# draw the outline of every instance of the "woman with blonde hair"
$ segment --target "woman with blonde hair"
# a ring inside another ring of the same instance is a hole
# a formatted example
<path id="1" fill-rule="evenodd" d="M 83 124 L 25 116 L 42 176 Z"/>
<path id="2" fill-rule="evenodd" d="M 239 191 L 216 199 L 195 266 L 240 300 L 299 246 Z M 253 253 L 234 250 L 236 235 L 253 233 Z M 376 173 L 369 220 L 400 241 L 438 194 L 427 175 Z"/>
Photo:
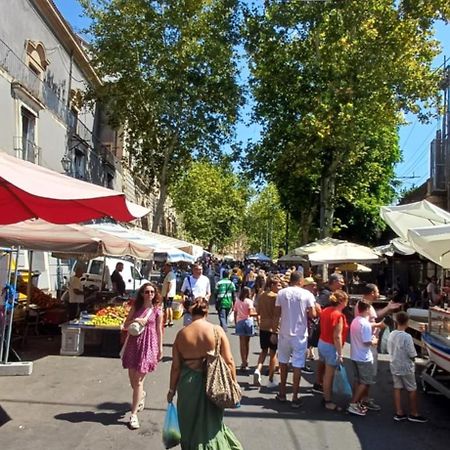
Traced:
<path id="1" fill-rule="evenodd" d="M 243 450 L 243 448 L 233 433 L 223 422 L 224 411 L 211 402 L 206 394 L 206 357 L 209 352 L 214 352 L 216 344 L 216 339 L 220 341 L 220 353 L 231 371 L 232 376 L 236 381 L 236 370 L 227 336 L 223 329 L 208 322 L 208 303 L 204 297 L 197 297 L 189 310 L 193 319 L 192 323 L 179 331 L 174 342 L 172 352 L 173 357 L 170 375 L 170 384 L 167 396 L 167 402 L 172 402 L 176 392 L 178 393 L 177 407 L 181 434 L 181 448 L 185 450 L 204 449 Z"/>
<path id="2" fill-rule="evenodd" d="M 336 290 L 329 298 L 331 305 L 323 310 L 320 316 L 320 336 L 318 345 L 319 359 L 325 363 L 325 372 L 323 382 L 323 400 L 325 408 L 332 411 L 341 411 L 342 409 L 331 400 L 332 386 L 336 367 L 343 363 L 343 349 L 347 336 L 349 327 L 345 316 L 342 311 L 348 305 L 348 295 L 342 290 Z"/>

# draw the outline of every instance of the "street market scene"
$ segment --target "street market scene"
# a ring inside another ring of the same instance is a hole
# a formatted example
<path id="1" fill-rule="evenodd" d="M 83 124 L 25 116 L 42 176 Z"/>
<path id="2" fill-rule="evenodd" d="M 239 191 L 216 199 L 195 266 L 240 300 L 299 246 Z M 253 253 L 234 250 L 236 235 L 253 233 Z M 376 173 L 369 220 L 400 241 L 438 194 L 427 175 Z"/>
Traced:
<path id="1" fill-rule="evenodd" d="M 217 450 L 264 449 L 445 449 L 450 433 L 450 15 L 448 0 L 345 0 L 254 0 L 143 1 L 139 0 L 1 0 L 0 9 L 0 448 L 9 450 L 161 448 Z"/>

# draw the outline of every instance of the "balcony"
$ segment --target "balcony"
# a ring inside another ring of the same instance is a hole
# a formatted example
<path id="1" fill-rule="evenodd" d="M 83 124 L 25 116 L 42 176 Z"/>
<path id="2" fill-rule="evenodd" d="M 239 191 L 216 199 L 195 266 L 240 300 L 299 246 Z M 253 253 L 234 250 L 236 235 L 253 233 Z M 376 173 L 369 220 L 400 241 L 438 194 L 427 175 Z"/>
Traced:
<path id="1" fill-rule="evenodd" d="M 39 165 L 40 154 L 41 152 L 41 148 L 31 141 L 17 136 L 14 139 L 14 149 L 16 153 L 16 157 Z"/>

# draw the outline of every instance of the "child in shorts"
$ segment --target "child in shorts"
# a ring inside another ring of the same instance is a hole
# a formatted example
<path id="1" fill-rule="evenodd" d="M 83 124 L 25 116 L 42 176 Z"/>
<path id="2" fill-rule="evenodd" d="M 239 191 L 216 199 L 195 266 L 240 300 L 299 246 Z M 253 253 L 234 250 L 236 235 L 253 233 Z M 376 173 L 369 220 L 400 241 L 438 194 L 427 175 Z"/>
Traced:
<path id="1" fill-rule="evenodd" d="M 374 384 L 375 380 L 373 366 L 374 359 L 370 347 L 377 344 L 377 338 L 373 336 L 371 323 L 369 322 L 370 306 L 367 302 L 360 301 L 357 305 L 358 314 L 353 320 L 350 327 L 351 349 L 351 359 L 353 363 L 355 374 L 355 386 L 352 399 L 347 409 L 349 413 L 361 416 L 365 416 L 368 409 L 361 404 L 362 399 L 366 398 L 370 385 Z"/>
<path id="2" fill-rule="evenodd" d="M 418 423 L 424 423 L 428 421 L 425 417 L 419 415 L 417 407 L 417 388 L 415 376 L 415 366 L 414 359 L 417 355 L 411 335 L 405 331 L 408 326 L 409 315 L 403 311 L 396 314 L 397 329 L 390 334 L 387 345 L 388 351 L 391 357 L 390 366 L 390 370 L 393 378 L 394 396 L 394 401 L 396 412 L 394 416 L 394 421 L 400 421 L 407 420 Z M 410 414 L 406 415 L 402 407 L 401 397 L 401 393 L 404 388 L 409 394 L 409 400 Z"/>

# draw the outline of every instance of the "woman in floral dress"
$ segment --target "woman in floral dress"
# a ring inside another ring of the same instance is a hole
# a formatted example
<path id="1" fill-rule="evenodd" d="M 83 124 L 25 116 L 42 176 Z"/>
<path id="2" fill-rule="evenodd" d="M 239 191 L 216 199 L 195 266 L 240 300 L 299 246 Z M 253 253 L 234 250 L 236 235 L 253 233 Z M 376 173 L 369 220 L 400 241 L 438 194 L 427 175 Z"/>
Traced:
<path id="1" fill-rule="evenodd" d="M 137 336 L 128 335 L 124 347 L 122 358 L 122 362 L 123 368 L 128 369 L 130 383 L 133 391 L 132 398 L 132 404 L 129 425 L 131 429 L 135 429 L 139 428 L 138 412 L 144 410 L 146 392 L 143 390 L 144 380 L 147 373 L 154 371 L 159 361 L 162 357 L 162 311 L 160 305 L 160 295 L 155 285 L 151 283 L 145 283 L 139 290 L 137 294 L 136 300 L 129 313 L 124 323 L 125 330 L 134 321 L 138 322 L 145 327 L 143 332 Z"/>

